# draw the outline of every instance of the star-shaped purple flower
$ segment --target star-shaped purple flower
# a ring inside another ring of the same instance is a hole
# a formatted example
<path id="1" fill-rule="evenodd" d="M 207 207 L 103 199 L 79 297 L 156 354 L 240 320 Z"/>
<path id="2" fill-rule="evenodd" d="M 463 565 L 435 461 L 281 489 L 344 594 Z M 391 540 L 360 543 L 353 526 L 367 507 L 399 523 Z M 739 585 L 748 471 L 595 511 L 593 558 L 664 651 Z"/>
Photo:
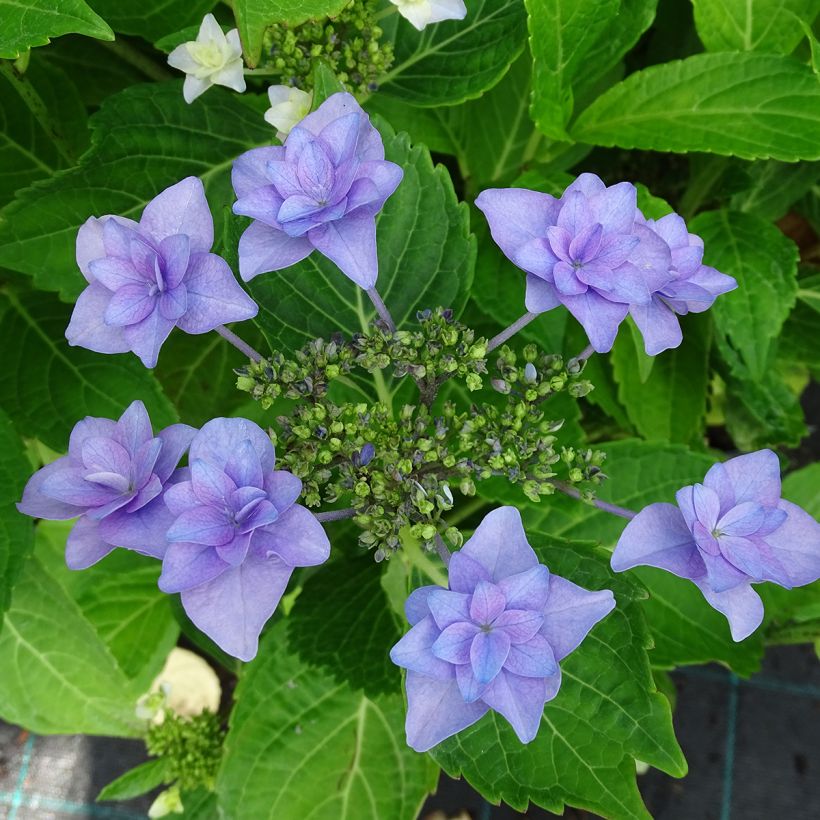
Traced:
<path id="1" fill-rule="evenodd" d="M 690 312 L 703 312 L 711 307 L 717 296 L 735 289 L 738 285 L 734 278 L 702 264 L 703 250 L 703 241 L 697 236 L 688 232 L 685 222 L 678 214 L 671 213 L 656 221 L 647 219 L 646 226 L 667 243 L 671 253 L 671 270 L 675 277 L 653 294 L 650 302 L 630 305 L 630 313 L 638 326 L 644 338 L 646 353 L 653 357 L 664 350 L 677 347 L 682 342 L 682 334 L 676 314 L 684 315 Z"/>
<path id="2" fill-rule="evenodd" d="M 636 189 L 632 184 L 624 182 L 608 187 L 594 174 L 583 173 L 569 186 L 560 198 L 525 189 L 491 189 L 483 191 L 476 200 L 476 206 L 485 214 L 494 240 L 513 263 L 527 272 L 526 308 L 530 312 L 541 313 L 563 304 L 583 326 L 594 349 L 601 353 L 611 349 L 620 323 L 626 316 L 630 305 L 649 305 L 653 293 L 673 279 L 670 250 L 665 242 L 646 226 L 637 208 Z"/>
<path id="3" fill-rule="evenodd" d="M 331 259 L 345 275 L 365 290 L 373 288 L 378 276 L 375 217 L 402 179 L 403 171 L 398 165 L 384 160 L 384 147 L 379 133 L 370 123 L 369 118 L 350 94 L 338 93 L 331 96 L 290 131 L 284 145 L 254 149 L 240 156 L 234 163 L 232 178 L 237 198 L 233 212 L 256 219 L 242 235 L 238 246 L 240 275 L 245 282 L 262 273 L 289 267 L 305 258 L 315 249 Z"/>
<path id="4" fill-rule="evenodd" d="M 406 614 L 412 627 L 391 650 L 391 661 L 407 670 L 406 685 L 408 704 L 406 731 L 408 745 L 421 753 L 480 719 L 491 708 L 507 718 L 523 744 L 535 739 L 545 703 L 556 696 L 562 679 L 558 663 L 578 646 L 593 626 L 611 611 L 615 604 L 611 591 L 590 592 L 550 572 L 538 559 L 527 541 L 519 512 L 513 507 L 501 507 L 488 514 L 462 549 L 452 555 L 449 567 L 449 589 L 431 585 L 414 590 L 406 602 Z"/>
<path id="5" fill-rule="evenodd" d="M 289 472 L 274 470 L 275 456 L 271 440 L 257 424 L 241 418 L 220 418 L 207 422 L 192 440 L 189 456 L 190 478 L 171 487 L 163 499 L 175 519 L 167 532 L 168 543 L 159 584 L 163 592 L 181 592 L 182 605 L 193 623 L 228 653 L 246 661 L 256 656 L 259 634 L 279 602 L 294 568 L 320 564 L 329 557 L 330 545 L 322 526 L 307 509 L 295 503 L 301 491 L 301 481 Z"/>
<path id="6" fill-rule="evenodd" d="M 183 424 L 172 425 L 154 436 L 147 412 L 141 401 L 134 401 L 117 421 L 104 418 L 87 417 L 75 425 L 70 437 L 68 454 L 37 471 L 28 482 L 18 509 L 25 515 L 52 520 L 80 518 L 69 534 L 66 545 L 66 563 L 72 569 L 84 569 L 99 561 L 118 545 L 161 559 L 165 548 L 165 533 L 173 520 L 162 501 L 162 489 L 180 478 L 183 472 L 175 469 L 192 440 L 195 429 Z"/>
<path id="7" fill-rule="evenodd" d="M 734 641 L 741 641 L 759 626 L 763 617 L 763 604 L 750 584 L 769 581 L 787 588 L 805 585 L 820 578 L 820 524 L 798 506 L 782 498 L 778 458 L 771 450 L 762 450 L 713 465 L 707 473 L 702 484 L 684 487 L 676 493 L 677 506 L 660 502 L 647 506 L 627 525 L 612 556 L 612 569 L 622 571 L 641 565 L 658 567 L 695 583 L 711 606 L 727 616 Z"/>
<path id="8" fill-rule="evenodd" d="M 69 343 L 103 353 L 134 352 L 148 368 L 156 366 L 160 348 L 175 326 L 188 333 L 201 334 L 226 323 L 244 320 L 256 315 L 258 308 L 237 283 L 227 263 L 220 257 L 209 252 L 213 243 L 213 222 L 201 181 L 195 177 L 189 177 L 163 191 L 146 206 L 138 223 L 120 216 L 90 217 L 79 230 L 76 242 L 77 264 L 89 283 L 78 299 L 65 335 Z"/>

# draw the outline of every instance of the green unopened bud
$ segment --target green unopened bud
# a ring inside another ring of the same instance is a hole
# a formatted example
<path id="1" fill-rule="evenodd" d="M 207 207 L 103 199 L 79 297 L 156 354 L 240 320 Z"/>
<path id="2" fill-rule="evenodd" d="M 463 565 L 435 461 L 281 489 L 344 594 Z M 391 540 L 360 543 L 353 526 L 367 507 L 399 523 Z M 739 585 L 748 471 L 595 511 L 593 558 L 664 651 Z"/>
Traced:
<path id="1" fill-rule="evenodd" d="M 481 389 L 482 385 L 482 381 L 480 376 L 475 373 L 469 373 L 466 377 L 465 383 L 468 389 L 472 392 Z"/>

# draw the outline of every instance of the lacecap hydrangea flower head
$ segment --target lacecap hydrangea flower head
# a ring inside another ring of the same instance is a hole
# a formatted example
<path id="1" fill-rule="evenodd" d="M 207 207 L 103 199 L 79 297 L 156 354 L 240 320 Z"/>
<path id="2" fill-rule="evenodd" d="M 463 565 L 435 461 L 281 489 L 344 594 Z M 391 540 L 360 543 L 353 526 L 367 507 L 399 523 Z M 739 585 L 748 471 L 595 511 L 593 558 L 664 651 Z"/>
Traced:
<path id="1" fill-rule="evenodd" d="M 85 569 L 103 558 L 116 547 L 125 547 L 160 559 L 164 553 L 166 531 L 173 521 L 162 499 L 163 489 L 182 477 L 183 471 L 175 469 L 197 431 L 188 425 L 175 424 L 154 435 L 149 417 L 142 402 L 134 401 L 117 421 L 104 418 L 87 417 L 76 424 L 70 436 L 68 454 L 38 470 L 28 482 L 18 509 L 27 515 L 52 520 L 79 519 L 70 532 L 66 545 L 66 563 L 72 569 Z"/>
<path id="2" fill-rule="evenodd" d="M 262 273 L 289 267 L 317 250 L 333 261 L 345 275 L 364 289 L 374 288 L 378 274 L 375 216 L 400 183 L 403 173 L 400 166 L 385 160 L 382 139 L 352 95 L 339 92 L 328 98 L 313 112 L 291 129 L 283 145 L 252 149 L 239 157 L 233 165 L 232 181 L 237 197 L 233 212 L 255 219 L 241 236 L 238 247 L 240 276 L 247 281 Z"/>
<path id="3" fill-rule="evenodd" d="M 657 503 L 647 506 L 630 521 L 619 540 L 611 560 L 613 570 L 622 571 L 641 565 L 658 567 L 695 583 L 710 605 L 727 616 L 734 641 L 741 641 L 756 629 L 763 619 L 763 603 L 751 584 L 767 581 L 789 588 L 806 585 L 820 578 L 820 524 L 798 506 L 782 498 L 778 458 L 771 450 L 762 450 L 713 465 L 701 484 L 684 487 L 676 493 L 677 504 Z"/>
<path id="4" fill-rule="evenodd" d="M 590 592 L 552 573 L 540 563 L 528 542 L 518 510 L 504 506 L 488 514 L 462 549 L 452 555 L 448 569 L 449 589 L 430 585 L 415 590 L 406 601 L 406 614 L 412 627 L 390 652 L 394 663 L 407 670 L 406 685 L 408 704 L 406 731 L 408 745 L 421 753 L 480 719 L 491 708 L 508 719 L 520 740 L 526 744 L 536 737 L 545 703 L 556 696 L 561 680 L 559 662 L 578 646 L 593 626 L 611 611 L 616 603 L 610 590 Z"/>
<path id="5" fill-rule="evenodd" d="M 210 252 L 213 241 L 213 222 L 201 181 L 196 177 L 189 177 L 166 189 L 146 205 L 139 222 L 119 216 L 90 217 L 79 230 L 76 242 L 76 261 L 88 284 L 77 300 L 66 334 L 69 343 L 103 353 L 134 352 L 149 369 L 156 365 L 160 349 L 174 327 L 193 334 L 204 333 L 226 323 L 244 320 L 256 315 L 258 308 L 242 289 L 224 259 Z"/>
<path id="6" fill-rule="evenodd" d="M 206 423 L 191 441 L 189 456 L 189 478 L 170 487 L 163 498 L 173 517 L 167 532 L 168 545 L 158 586 L 167 593 L 181 592 L 181 603 L 193 623 L 228 653 L 247 662 L 257 653 L 259 633 L 278 605 L 294 568 L 321 564 L 329 557 L 330 545 L 322 526 L 306 508 L 295 503 L 301 491 L 301 481 L 289 472 L 275 470 L 275 452 L 270 438 L 257 424 L 242 418 L 218 418 Z"/>
<path id="7" fill-rule="evenodd" d="M 526 309 L 532 313 L 541 313 L 563 304 L 584 328 L 595 351 L 607 352 L 613 345 L 620 324 L 631 310 L 645 337 L 647 352 L 653 354 L 681 344 L 680 327 L 672 314 L 690 297 L 705 309 L 718 293 L 731 289 L 735 280 L 719 274 L 720 279 L 701 271 L 702 243 L 683 229 L 685 237 L 679 236 L 681 219 L 648 223 L 637 207 L 637 190 L 628 181 L 607 187 L 595 174 L 583 173 L 558 198 L 528 189 L 490 189 L 481 193 L 475 203 L 488 220 L 493 239 L 512 262 L 527 272 Z M 683 288 L 685 281 L 698 286 L 698 290 Z"/>

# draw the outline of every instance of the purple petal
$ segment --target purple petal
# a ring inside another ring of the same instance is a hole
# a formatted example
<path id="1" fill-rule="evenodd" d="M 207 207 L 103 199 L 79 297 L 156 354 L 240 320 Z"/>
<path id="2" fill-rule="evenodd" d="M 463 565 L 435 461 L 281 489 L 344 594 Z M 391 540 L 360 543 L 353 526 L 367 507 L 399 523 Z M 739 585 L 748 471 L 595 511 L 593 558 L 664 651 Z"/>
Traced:
<path id="1" fill-rule="evenodd" d="M 490 577 L 488 571 L 483 565 L 471 558 L 460 549 L 452 555 L 448 569 L 449 586 L 451 590 L 463 593 L 472 593 L 480 582 L 489 581 Z"/>
<path id="2" fill-rule="evenodd" d="M 506 601 L 502 591 L 497 585 L 487 581 L 479 581 L 473 593 L 470 605 L 470 616 L 473 621 L 482 624 L 491 624 L 504 610 Z"/>
<path id="3" fill-rule="evenodd" d="M 580 271 L 572 266 L 565 262 L 558 262 L 553 269 L 553 276 L 556 290 L 562 295 L 576 295 L 584 293 L 588 290 L 588 285 L 579 278 L 578 274 Z"/>
<path id="4" fill-rule="evenodd" d="M 483 686 L 492 681 L 502 668 L 509 652 L 511 643 L 509 635 L 503 630 L 493 630 L 489 632 L 479 631 L 474 638 L 470 648 L 470 660 L 473 672 L 478 683 Z"/>
<path id="5" fill-rule="evenodd" d="M 661 237 L 672 249 L 679 248 L 688 247 L 689 243 L 689 234 L 684 220 L 676 213 L 670 213 L 658 219 L 651 224 L 651 229 Z"/>
<path id="6" fill-rule="evenodd" d="M 170 321 L 175 322 L 186 313 L 188 305 L 188 297 L 187 290 L 185 285 L 179 285 L 176 287 L 167 291 L 160 296 L 157 303 L 159 310 L 164 318 Z"/>
<path id="7" fill-rule="evenodd" d="M 193 588 L 182 591 L 181 602 L 188 616 L 195 625 L 213 640 L 226 652 L 244 661 L 251 661 L 257 653 L 259 633 L 278 605 L 293 570 L 275 557 L 265 560 L 255 560 L 250 556 L 241 566 L 228 570 L 212 580 Z"/>
<path id="8" fill-rule="evenodd" d="M 124 259 L 117 257 L 105 257 L 94 260 L 88 265 L 92 278 L 92 283 L 96 281 L 110 291 L 115 292 L 123 287 L 136 285 L 144 287 L 151 282 L 141 272 L 136 269 L 130 259 Z"/>
<path id="9" fill-rule="evenodd" d="M 235 482 L 238 487 L 263 487 L 263 475 L 260 461 L 252 442 L 244 439 L 238 446 L 235 452 L 225 466 L 225 473 Z"/>
<path id="10" fill-rule="evenodd" d="M 518 644 L 527 642 L 537 633 L 543 623 L 544 619 L 541 613 L 528 610 L 508 609 L 500 614 L 493 623 L 493 630 L 499 629 L 504 631 L 508 636 L 512 644 Z"/>
<path id="11" fill-rule="evenodd" d="M 140 488 L 145 485 L 152 473 L 162 447 L 162 441 L 158 438 L 151 438 L 137 449 L 133 457 L 131 468 L 131 474 L 135 488 Z"/>
<path id="12" fill-rule="evenodd" d="M 301 479 L 286 471 L 275 471 L 264 476 L 264 488 L 270 500 L 281 514 L 293 505 L 301 493 L 302 487 Z"/>
<path id="13" fill-rule="evenodd" d="M 234 277 L 227 263 L 220 257 L 214 254 L 195 254 L 192 258 L 185 281 L 187 292 L 187 305 L 185 314 L 179 318 L 177 325 L 186 332 L 195 334 L 206 332 L 222 324 L 245 320 L 254 317 L 258 311 L 257 305 L 242 289 Z"/>
<path id="14" fill-rule="evenodd" d="M 65 558 L 68 568 L 74 570 L 86 569 L 95 564 L 111 552 L 116 547 L 103 541 L 100 535 L 98 523 L 83 516 L 74 526 L 67 537 Z"/>
<path id="15" fill-rule="evenodd" d="M 540 313 L 549 311 L 561 304 L 561 303 L 554 285 L 536 276 L 528 274 L 526 278 L 526 288 L 525 305 L 527 310 L 534 313 Z"/>
<path id="16" fill-rule="evenodd" d="M 690 579 L 704 575 L 705 569 L 690 531 L 680 510 L 672 504 L 654 503 L 644 508 L 627 524 L 616 546 L 611 559 L 612 569 L 618 573 L 640 565 L 655 566 L 679 576 Z"/>
<path id="17" fill-rule="evenodd" d="M 272 183 L 275 190 L 282 199 L 301 193 L 301 187 L 297 176 L 295 167 L 282 159 L 277 161 L 271 161 L 267 163 L 265 168 L 267 176 Z M 254 192 L 248 192 L 246 195 L 250 195 Z"/>
<path id="18" fill-rule="evenodd" d="M 487 685 L 479 682 L 475 675 L 471 664 L 454 666 L 458 687 L 465 702 L 470 703 L 477 701 L 481 696 Z"/>
<path id="19" fill-rule="evenodd" d="M 234 161 L 232 169 L 232 182 L 236 195 L 240 198 L 247 195 L 257 188 L 270 184 L 270 179 L 267 172 L 268 163 L 275 163 L 281 161 L 284 157 L 284 149 L 279 146 L 270 147 L 266 146 L 249 150 L 241 155 Z"/>
<path id="20" fill-rule="evenodd" d="M 538 564 L 535 554 L 527 541 L 520 514 L 514 507 L 506 506 L 492 511 L 486 515 L 462 549 L 466 555 L 482 564 L 489 573 L 492 581 L 498 583 L 504 578 L 530 569 Z"/>
<path id="21" fill-rule="evenodd" d="M 407 619 L 411 625 L 414 625 L 430 614 L 427 598 L 432 591 L 443 589 L 435 585 L 428 585 L 412 590 L 405 602 L 405 612 Z"/>
<path id="22" fill-rule="evenodd" d="M 693 485 L 692 500 L 696 517 L 701 524 L 709 530 L 714 530 L 720 515 L 720 500 L 717 494 L 709 488 L 701 484 Z"/>
<path id="23" fill-rule="evenodd" d="M 754 502 L 744 502 L 734 507 L 721 517 L 717 524 L 717 528 L 721 533 L 731 536 L 747 536 L 758 532 L 766 518 L 766 509 Z"/>
<path id="24" fill-rule="evenodd" d="M 721 554 L 713 555 L 702 551 L 701 556 L 706 568 L 706 577 L 693 580 L 706 582 L 714 592 L 723 592 L 749 582 L 748 575 L 731 564 Z"/>
<path id="25" fill-rule="evenodd" d="M 613 269 L 618 267 L 626 261 L 630 253 L 636 246 L 639 243 L 640 239 L 632 234 L 615 234 L 604 237 L 602 241 L 601 246 L 595 258 L 597 262 Z"/>
<path id="26" fill-rule="evenodd" d="M 330 553 L 330 543 L 322 526 L 313 515 L 303 506 L 294 504 L 278 517 L 275 523 L 266 528 L 254 531 L 253 549 L 256 554 L 265 555 L 276 554 L 290 567 L 304 566 L 315 566 L 326 561 Z"/>
<path id="27" fill-rule="evenodd" d="M 406 680 L 406 688 L 408 705 L 405 728 L 408 745 L 418 752 L 425 752 L 442 741 L 476 722 L 488 711 L 488 706 L 481 701 L 466 703 L 455 680 L 440 681 L 425 675 L 409 671 Z"/>
<path id="28" fill-rule="evenodd" d="M 554 225 L 547 228 L 547 236 L 552 253 L 560 260 L 570 264 L 573 260 L 570 250 L 570 247 L 573 241 L 573 235 L 564 228 Z M 597 226 L 591 226 L 592 230 Z M 599 235 L 601 230 L 598 230 Z"/>
<path id="29" fill-rule="evenodd" d="M 101 437 L 112 438 L 116 437 L 117 423 L 110 419 L 87 416 L 75 424 L 69 438 L 69 456 L 72 462 L 72 466 L 82 466 L 82 447 L 85 440 L 90 437 Z"/>
<path id="30" fill-rule="evenodd" d="M 679 322 L 674 312 L 658 296 L 653 296 L 649 302 L 641 305 L 634 304 L 629 306 L 629 312 L 642 334 L 646 353 L 650 356 L 657 355 L 665 350 L 677 348 L 682 342 L 683 338 Z"/>
<path id="31" fill-rule="evenodd" d="M 226 544 L 215 547 L 216 555 L 232 567 L 240 566 L 246 559 L 248 555 L 252 537 L 252 533 L 236 533 L 233 539 Z"/>
<path id="32" fill-rule="evenodd" d="M 116 424 L 115 435 L 118 442 L 134 457 L 139 449 L 153 438 L 153 433 L 150 418 L 144 405 L 141 400 L 135 400 L 125 410 Z"/>
<path id="33" fill-rule="evenodd" d="M 70 321 L 65 332 L 65 336 L 70 346 L 79 346 L 100 353 L 122 353 L 131 349 L 124 337 L 120 327 L 113 327 L 106 324 L 104 317 L 113 294 L 100 284 L 93 282 L 79 296 L 74 307 Z"/>
<path id="34" fill-rule="evenodd" d="M 284 202 L 284 198 L 274 185 L 265 185 L 255 189 L 237 200 L 233 206 L 233 212 L 238 215 L 250 217 L 278 230 L 282 228 L 278 220 L 278 215 Z M 297 188 L 291 196 L 301 194 L 301 189 Z"/>
<path id="35" fill-rule="evenodd" d="M 167 537 L 170 542 L 188 542 L 210 546 L 216 546 L 225 545 L 234 539 L 235 530 L 222 509 L 206 506 L 199 506 L 185 511 L 177 517 L 173 525 L 168 529 Z"/>
<path id="36" fill-rule="evenodd" d="M 25 486 L 22 499 L 17 505 L 17 509 L 22 513 L 32 517 L 50 520 L 64 520 L 74 518 L 86 512 L 86 507 L 70 504 L 53 499 L 43 494 L 42 486 L 45 481 L 55 475 L 69 468 L 69 461 L 68 457 L 62 457 L 42 468 L 32 475 Z"/>
<path id="37" fill-rule="evenodd" d="M 600 223 L 608 233 L 627 234 L 631 232 L 635 221 L 637 209 L 637 191 L 634 185 L 628 182 L 621 182 L 606 189 L 590 197 L 589 202 L 594 221 Z"/>
<path id="38" fill-rule="evenodd" d="M 764 573 L 760 553 L 755 543 L 750 539 L 738 536 L 722 535 L 719 541 L 720 552 L 730 564 L 738 569 L 752 580 L 762 582 Z"/>
<path id="39" fill-rule="evenodd" d="M 159 249 L 165 263 L 164 278 L 164 283 L 171 291 L 181 284 L 187 271 L 191 253 L 190 240 L 184 233 L 167 237 L 160 242 Z"/>
<path id="40" fill-rule="evenodd" d="M 545 619 L 540 632 L 551 644 L 556 660 L 560 661 L 574 650 L 583 640 L 591 629 L 615 607 L 614 596 L 610 590 L 588 591 L 559 576 L 551 575 L 549 597 L 543 614 Z"/>
<path id="41" fill-rule="evenodd" d="M 549 591 L 549 581 L 550 573 L 546 566 L 540 564 L 523 572 L 508 576 L 500 581 L 499 585 L 506 598 L 507 606 L 511 609 L 518 609 L 542 611 L 546 603 Z"/>
<path id="42" fill-rule="evenodd" d="M 174 521 L 174 517 L 169 511 L 161 498 L 156 498 L 135 512 L 115 511 L 101 521 L 99 528 L 100 535 L 106 542 L 160 559 L 164 556 L 168 543 L 166 537 L 166 533 Z"/>
<path id="43" fill-rule="evenodd" d="M 199 506 L 202 503 L 193 491 L 193 486 L 191 481 L 183 481 L 173 486 L 166 488 L 163 496 L 164 502 L 170 511 L 175 517 L 192 508 Z"/>
<path id="44" fill-rule="evenodd" d="M 762 602 L 759 596 L 752 588 L 750 584 L 742 584 L 726 591 L 716 592 L 709 588 L 708 583 L 704 580 L 695 582 L 710 605 L 726 616 L 729 623 L 731 634 L 734 641 L 738 642 L 743 640 L 756 630 L 762 621 L 764 612 Z"/>
<path id="45" fill-rule="evenodd" d="M 274 505 L 265 499 L 258 501 L 253 501 L 245 507 L 240 509 L 237 513 L 236 517 L 239 524 L 239 531 L 242 533 L 249 533 L 257 529 L 270 526 L 280 518 L 278 511 Z"/>
<path id="46" fill-rule="evenodd" d="M 542 678 L 554 675 L 559 672 L 559 667 L 555 659 L 551 645 L 543 635 L 535 634 L 526 642 L 511 645 L 510 651 L 504 665 L 505 670 L 519 676 Z"/>
<path id="47" fill-rule="evenodd" d="M 140 222 L 140 227 L 158 242 L 174 234 L 183 234 L 189 237 L 191 251 L 208 252 L 213 244 L 213 219 L 206 199 L 203 185 L 199 178 L 190 176 L 161 192 L 145 207 Z"/>
<path id="48" fill-rule="evenodd" d="M 275 462 L 274 448 L 269 436 L 254 422 L 241 418 L 216 418 L 206 423 L 192 441 L 189 454 L 189 460 L 201 459 L 223 469 L 234 457 L 242 443 L 246 440 L 250 441 L 265 472 L 272 470 Z"/>
<path id="49" fill-rule="evenodd" d="M 565 194 L 574 191 L 578 191 L 589 197 L 602 192 L 606 189 L 604 182 L 594 173 L 586 172 L 579 175 L 566 189 Z"/>
<path id="50" fill-rule="evenodd" d="M 85 509 L 89 508 L 100 507 L 120 497 L 119 491 L 86 480 L 84 471 L 74 468 L 67 468 L 51 472 L 44 477 L 40 485 L 42 493 L 64 504 Z"/>
<path id="51" fill-rule="evenodd" d="M 154 468 L 154 472 L 164 483 L 173 472 L 184 454 L 190 445 L 191 441 L 197 429 L 185 424 L 174 424 L 160 431 L 157 436 L 163 444 Z"/>
<path id="52" fill-rule="evenodd" d="M 215 507 L 226 506 L 228 497 L 237 490 L 237 485 L 219 468 L 201 459 L 192 459 L 190 463 L 191 479 L 193 490 L 201 504 Z"/>
<path id="53" fill-rule="evenodd" d="M 792 586 L 802 586 L 820 578 L 820 524 L 798 506 L 786 500 L 780 500 L 778 508 L 787 513 L 787 519 L 780 527 L 765 537 L 765 541 L 774 556 L 787 570 Z"/>
<path id="54" fill-rule="evenodd" d="M 163 492 L 163 488 L 162 483 L 156 475 L 151 475 L 148 480 L 141 488 L 133 499 L 122 509 L 127 513 L 132 513 L 141 509 Z"/>
<path id="55" fill-rule="evenodd" d="M 89 283 L 94 280 L 89 267 L 90 262 L 106 255 L 102 235 L 103 220 L 92 216 L 85 221 L 79 230 L 76 239 L 76 261 L 79 268 Z"/>
<path id="56" fill-rule="evenodd" d="M 734 503 L 739 504 L 746 501 L 752 501 L 771 507 L 778 506 L 781 491 L 780 468 L 776 454 L 770 450 L 765 449 L 756 452 L 739 456 L 722 463 L 721 470 L 716 470 L 717 465 L 713 466 L 706 475 L 704 484 L 720 493 L 718 485 L 727 480 L 734 497 Z"/>
<path id="57" fill-rule="evenodd" d="M 668 245 L 650 229 L 642 225 L 635 225 L 632 230 L 640 241 L 630 253 L 629 262 L 636 267 L 649 293 L 653 293 L 676 278 L 671 269 L 671 255 Z"/>
<path id="58" fill-rule="evenodd" d="M 475 624 L 467 622 L 457 622 L 449 626 L 439 634 L 436 626 L 437 637 L 432 645 L 431 651 L 437 658 L 452 664 L 465 664 L 470 663 L 470 653 L 473 640 L 479 632 L 479 628 Z"/>
<path id="59" fill-rule="evenodd" d="M 552 282 L 554 278 L 553 274 L 554 266 L 560 261 L 557 255 L 553 252 L 547 239 L 539 238 L 534 238 L 519 246 L 509 257 L 513 263 L 528 273 L 536 276 L 548 282 Z"/>
<path id="60" fill-rule="evenodd" d="M 119 326 L 125 326 L 135 324 L 143 320 L 153 312 L 157 303 L 157 295 L 150 293 L 145 284 L 124 285 L 112 295 L 104 316 L 105 322 L 110 325 Z"/>
<path id="61" fill-rule="evenodd" d="M 320 136 L 326 127 L 337 119 L 344 117 L 352 112 L 360 113 L 359 132 L 356 143 L 356 156 L 360 161 L 379 160 L 384 160 L 384 149 L 380 134 L 370 123 L 369 119 L 351 94 L 342 92 L 331 95 L 314 111 L 302 120 L 289 136 L 287 142 L 290 143 L 294 132 L 304 130 L 315 136 Z"/>
<path id="62" fill-rule="evenodd" d="M 448 680 L 453 678 L 454 674 L 452 666 L 434 654 L 432 648 L 438 638 L 440 633 L 432 617 L 427 616 L 411 628 L 393 647 L 390 652 L 391 661 L 398 666 L 441 680 Z"/>
<path id="63" fill-rule="evenodd" d="M 575 296 L 563 296 L 561 301 L 584 328 L 593 347 L 596 352 L 607 352 L 611 349 L 618 331 L 618 327 L 626 316 L 629 309 L 628 305 L 609 301 L 591 289 L 583 294 Z"/>
<path id="64" fill-rule="evenodd" d="M 90 471 L 118 473 L 122 476 L 128 476 L 131 468 L 131 457 L 127 450 L 116 441 L 109 437 L 90 436 L 84 439 L 81 448 L 81 455 L 84 466 Z"/>
<path id="65" fill-rule="evenodd" d="M 360 207 L 367 208 L 369 213 L 374 214 L 382 207 L 384 203 L 395 191 L 403 179 L 403 169 L 397 164 L 387 161 L 369 161 L 359 165 L 357 173 L 358 179 L 366 179 L 374 185 L 377 191 L 377 198 L 371 200 L 365 204 L 356 204 L 354 200 L 354 192 L 352 187 L 349 199 L 349 207 L 351 211 L 355 208 Z"/>
<path id="66" fill-rule="evenodd" d="M 572 260 L 589 261 L 596 257 L 601 244 L 602 233 L 603 229 L 601 223 L 595 223 L 585 227 L 570 242 L 568 248 L 568 255 Z"/>
<path id="67" fill-rule="evenodd" d="M 570 190 L 561 197 L 561 205 L 556 224 L 574 236 L 595 220 L 587 197 L 579 191 Z"/>
<path id="68" fill-rule="evenodd" d="M 174 327 L 174 323 L 164 318 L 160 311 L 156 310 L 137 324 L 129 325 L 123 328 L 123 335 L 129 346 L 147 368 L 152 368 L 156 366 L 160 348 Z"/>
<path id="69" fill-rule="evenodd" d="M 307 237 L 290 237 L 284 232 L 255 221 L 241 235 L 238 248 L 240 277 L 245 281 L 249 281 L 259 274 L 289 267 L 307 257 L 313 250 L 313 246 Z"/>
<path id="70" fill-rule="evenodd" d="M 164 554 L 162 572 L 158 582 L 159 588 L 165 593 L 174 593 L 204 584 L 230 569 L 230 565 L 221 559 L 213 547 L 198 544 L 184 543 L 169 543 Z"/>
<path id="71" fill-rule="evenodd" d="M 431 591 L 427 598 L 427 603 L 431 613 L 439 629 L 443 630 L 452 624 L 461 621 L 469 621 L 469 596 L 463 593 L 459 593 L 448 590 L 437 589 Z"/>
<path id="72" fill-rule="evenodd" d="M 313 246 L 337 265 L 341 271 L 356 284 L 365 289 L 370 289 L 375 285 L 378 275 L 378 262 L 376 250 L 376 231 L 375 220 L 371 215 L 350 216 L 325 224 L 308 232 L 308 238 Z"/>
<path id="73" fill-rule="evenodd" d="M 536 736 L 548 695 L 554 696 L 561 679 L 548 688 L 548 683 L 543 678 L 525 677 L 519 676 L 503 670 L 487 688 L 482 696 L 482 700 L 508 720 L 522 744 L 531 742 Z"/>

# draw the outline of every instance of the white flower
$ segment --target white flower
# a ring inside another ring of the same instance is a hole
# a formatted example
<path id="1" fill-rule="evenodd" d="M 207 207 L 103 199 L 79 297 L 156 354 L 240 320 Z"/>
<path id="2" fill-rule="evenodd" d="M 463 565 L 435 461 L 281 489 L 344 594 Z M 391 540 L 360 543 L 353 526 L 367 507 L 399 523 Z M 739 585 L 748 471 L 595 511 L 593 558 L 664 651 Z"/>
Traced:
<path id="1" fill-rule="evenodd" d="M 400 14 L 408 20 L 416 29 L 421 30 L 428 24 L 450 19 L 462 20 L 466 15 L 467 11 L 463 0 L 389 0 L 392 4 L 396 6 Z"/>
<path id="2" fill-rule="evenodd" d="M 218 677 L 210 665 L 200 656 L 188 650 L 174 647 L 170 653 L 162 670 L 154 681 L 150 690 L 153 696 L 161 695 L 163 707 L 180 716 L 191 717 L 198 715 L 205 709 L 216 712 L 219 706 L 221 695 L 221 687 Z M 147 706 L 154 705 L 152 700 Z"/>
<path id="3" fill-rule="evenodd" d="M 309 113 L 312 103 L 312 94 L 293 87 L 279 85 L 269 87 L 268 92 L 271 106 L 264 114 L 264 120 L 277 129 L 277 138 L 282 142 L 293 127 Z"/>
<path id="4" fill-rule="evenodd" d="M 196 40 L 181 44 L 168 55 L 168 64 L 186 73 L 186 77 L 183 88 L 183 95 L 186 102 L 191 103 L 213 84 L 229 87 L 238 92 L 243 92 L 246 88 L 241 46 L 237 29 L 233 29 L 225 35 L 212 14 L 207 14 L 203 19 Z"/>
<path id="5" fill-rule="evenodd" d="M 148 811 L 148 817 L 153 820 L 167 816 L 169 814 L 181 814 L 184 809 L 181 799 L 179 786 L 172 786 L 172 787 L 160 793 L 154 801 Z"/>

